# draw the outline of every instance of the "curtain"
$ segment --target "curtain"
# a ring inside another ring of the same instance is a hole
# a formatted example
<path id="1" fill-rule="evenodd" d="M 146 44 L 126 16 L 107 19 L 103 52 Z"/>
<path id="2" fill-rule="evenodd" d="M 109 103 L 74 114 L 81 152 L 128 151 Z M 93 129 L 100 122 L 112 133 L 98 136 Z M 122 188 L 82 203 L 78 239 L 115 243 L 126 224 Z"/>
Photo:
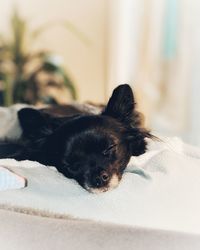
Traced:
<path id="1" fill-rule="evenodd" d="M 200 136 L 197 129 L 200 128 L 200 112 L 198 107 L 200 103 L 200 71 L 198 67 L 200 59 L 200 31 L 199 27 L 200 15 L 200 2 L 193 0 L 120 0 L 115 1 L 109 0 L 108 54 L 107 75 L 108 93 L 117 85 L 125 82 L 131 84 L 136 94 L 139 109 L 145 114 L 147 126 L 160 133 L 167 135 L 177 135 L 194 144 L 200 145 Z"/>

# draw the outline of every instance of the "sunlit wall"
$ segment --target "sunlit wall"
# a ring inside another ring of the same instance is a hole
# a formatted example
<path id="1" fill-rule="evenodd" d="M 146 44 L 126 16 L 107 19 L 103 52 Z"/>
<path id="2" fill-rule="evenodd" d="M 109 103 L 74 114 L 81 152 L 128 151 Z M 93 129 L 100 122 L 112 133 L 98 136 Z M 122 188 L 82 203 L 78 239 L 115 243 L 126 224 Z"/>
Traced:
<path id="1" fill-rule="evenodd" d="M 75 0 L 77 1 L 63 0 L 0 0 L 0 31 L 4 34 L 9 34 L 9 19 L 14 6 L 18 8 L 22 16 L 28 20 L 29 24 L 32 29 L 49 22 L 52 23 L 61 20 L 68 20 L 80 30 L 84 34 L 86 42 L 77 38 L 77 36 L 60 26 L 52 25 L 44 32 L 34 44 L 35 44 L 34 48 L 45 49 L 49 50 L 62 57 L 65 67 L 74 81 L 78 90 L 79 101 L 92 101 L 101 102 L 105 101 L 105 38 L 105 30 L 106 26 L 105 21 L 105 17 L 107 12 L 106 7 L 106 0 Z"/>

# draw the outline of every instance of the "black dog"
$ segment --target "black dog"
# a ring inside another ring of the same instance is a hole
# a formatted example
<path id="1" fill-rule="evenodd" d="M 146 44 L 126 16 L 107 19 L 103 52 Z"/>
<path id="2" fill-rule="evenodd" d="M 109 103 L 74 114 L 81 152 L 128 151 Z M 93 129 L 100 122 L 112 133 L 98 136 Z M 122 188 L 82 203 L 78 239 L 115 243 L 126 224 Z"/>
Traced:
<path id="1" fill-rule="evenodd" d="M 55 166 L 64 176 L 74 179 L 84 188 L 91 192 L 104 192 L 117 186 L 128 163 L 131 156 L 137 156 L 143 154 L 146 149 L 145 137 L 152 137 L 149 133 L 140 127 L 141 125 L 138 113 L 135 110 L 135 104 L 132 90 L 129 85 L 119 85 L 114 91 L 105 109 L 98 115 L 91 114 L 88 112 L 76 112 L 72 110 L 61 117 L 50 115 L 48 109 L 44 110 L 38 110 L 27 108 L 20 110 L 18 114 L 23 133 L 21 139 L 15 142 L 2 142 L 0 146 L 0 157 L 11 157 L 20 160 L 26 159 L 40 162 L 42 164 Z"/>

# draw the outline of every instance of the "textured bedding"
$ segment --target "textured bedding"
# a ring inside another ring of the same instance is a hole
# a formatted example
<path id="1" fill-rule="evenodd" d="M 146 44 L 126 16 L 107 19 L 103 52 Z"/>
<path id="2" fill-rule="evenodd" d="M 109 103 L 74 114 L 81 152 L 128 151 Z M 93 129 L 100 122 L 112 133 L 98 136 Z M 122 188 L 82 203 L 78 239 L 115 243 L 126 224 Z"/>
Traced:
<path id="1" fill-rule="evenodd" d="M 4 166 L 0 166 L 0 191 L 13 189 L 17 189 L 24 188 L 26 185 L 26 179 L 21 176 L 16 174 L 8 169 Z"/>
<path id="2" fill-rule="evenodd" d="M 138 226 L 148 228 L 161 229 L 200 234 L 200 217 L 199 213 L 200 209 L 199 193 L 200 187 L 200 153 L 198 149 L 186 145 L 178 139 L 174 138 L 161 142 L 149 142 L 149 148 L 148 152 L 141 156 L 132 158 L 120 184 L 115 190 L 99 194 L 91 194 L 84 190 L 73 180 L 67 179 L 60 174 L 53 168 L 48 168 L 38 163 L 28 161 L 18 162 L 8 159 L 1 159 L 0 163 L 5 165 L 14 172 L 26 178 L 28 182 L 24 189 L 16 190 L 1 191 L 0 200 L 0 207 L 20 210 L 36 214 L 45 213 L 54 215 L 58 217 L 69 217 L 93 220 L 133 226 Z"/>
<path id="3" fill-rule="evenodd" d="M 0 209 L 0 248 L 4 250 L 65 250 L 78 250 L 82 249 L 87 250 L 133 250 L 200 250 L 200 239 L 198 235 L 194 235 L 171 231 L 149 229 L 136 227 L 123 226 L 84 220 L 62 219 L 58 219 L 46 218 L 38 216 L 32 216 L 8 211 Z"/>
<path id="4" fill-rule="evenodd" d="M 0 164 L 4 173 L 0 172 L 0 178 L 5 181 L 5 169 L 12 172 L 6 172 L 6 182 L 1 182 L 4 191 L 0 191 L 0 245 L 2 249 L 7 250 L 18 249 L 22 250 L 29 249 L 61 249 L 76 250 L 83 246 L 87 249 L 132 249 L 143 250 L 147 249 L 190 250 L 196 250 L 200 249 L 200 168 L 200 149 L 184 144 L 179 138 L 166 138 L 159 142 L 150 140 L 148 152 L 141 156 L 132 158 L 118 188 L 109 192 L 98 194 L 91 194 L 84 190 L 73 180 L 68 179 L 59 174 L 54 167 L 47 167 L 35 162 L 28 161 L 18 162 L 12 159 L 1 159 Z M 0 128 L 0 137 L 19 138 L 21 131 L 17 119 L 16 112 L 22 106 L 15 106 L 7 109 L 0 108 Z M 22 181 L 19 186 L 15 186 L 19 176 L 23 178 L 19 180 L 27 180 L 27 187 Z M 9 178 L 16 178 L 9 182 Z"/>

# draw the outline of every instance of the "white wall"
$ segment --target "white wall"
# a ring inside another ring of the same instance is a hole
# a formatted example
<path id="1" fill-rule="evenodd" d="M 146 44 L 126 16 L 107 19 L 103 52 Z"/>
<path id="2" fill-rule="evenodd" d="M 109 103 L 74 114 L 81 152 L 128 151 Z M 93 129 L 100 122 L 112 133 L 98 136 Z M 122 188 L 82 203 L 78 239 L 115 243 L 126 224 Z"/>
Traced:
<path id="1" fill-rule="evenodd" d="M 30 21 L 32 27 L 36 27 L 48 21 L 62 19 L 68 19 L 74 23 L 90 40 L 91 44 L 87 46 L 83 44 L 72 34 L 62 28 L 56 27 L 53 28 L 41 36 L 41 38 L 37 44 L 37 47 L 52 50 L 63 56 L 65 65 L 75 82 L 79 92 L 79 97 L 80 101 L 91 100 L 89 101 L 101 102 L 105 100 L 105 37 L 106 27 L 105 23 L 106 15 L 106 0 L 77 0 L 75 1 L 65 0 L 0 0 L 0 32 L 8 33 L 8 19 L 12 9 L 13 3 L 19 4 L 19 8 L 24 17 Z"/>

